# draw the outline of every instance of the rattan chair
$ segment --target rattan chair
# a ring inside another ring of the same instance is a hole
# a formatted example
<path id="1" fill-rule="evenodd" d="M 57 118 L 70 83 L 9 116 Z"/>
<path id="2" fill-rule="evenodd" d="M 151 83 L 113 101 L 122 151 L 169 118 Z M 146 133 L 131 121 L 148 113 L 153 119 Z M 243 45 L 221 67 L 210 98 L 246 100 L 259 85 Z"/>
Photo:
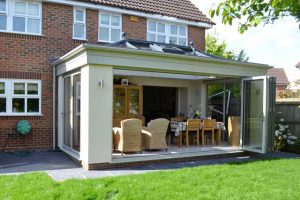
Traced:
<path id="1" fill-rule="evenodd" d="M 143 127 L 142 130 L 142 145 L 143 149 L 147 149 L 151 151 L 153 149 L 166 149 L 167 152 L 166 135 L 169 124 L 169 120 L 163 118 L 159 118 L 159 119 L 152 120 L 148 123 L 148 127 Z"/>
<path id="2" fill-rule="evenodd" d="M 142 121 L 138 119 L 127 119 L 122 121 L 121 122 L 121 128 L 113 128 L 114 134 L 114 150 L 118 150 L 119 151 L 123 154 L 125 152 L 140 152 L 141 154 L 141 139 Z"/>
<path id="3" fill-rule="evenodd" d="M 210 131 L 212 136 L 212 144 L 214 144 L 214 133 L 216 124 L 216 120 L 215 119 L 212 119 L 208 120 L 203 120 L 202 129 L 201 135 L 202 145 L 204 145 L 204 132 L 206 131 Z"/>

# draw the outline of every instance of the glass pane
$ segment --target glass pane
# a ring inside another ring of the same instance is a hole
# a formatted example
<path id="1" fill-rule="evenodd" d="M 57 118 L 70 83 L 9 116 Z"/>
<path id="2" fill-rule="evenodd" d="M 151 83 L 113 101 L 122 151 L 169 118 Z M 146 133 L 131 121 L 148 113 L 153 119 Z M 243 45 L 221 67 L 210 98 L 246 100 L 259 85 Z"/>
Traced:
<path id="1" fill-rule="evenodd" d="M 179 26 L 172 25 L 171 24 L 170 29 L 171 34 L 176 35 L 178 35 L 178 31 L 177 27 Z"/>
<path id="2" fill-rule="evenodd" d="M 28 83 L 27 86 L 27 94 L 30 95 L 38 95 L 38 84 L 36 83 Z"/>
<path id="3" fill-rule="evenodd" d="M 110 19 L 109 15 L 103 14 L 102 13 L 100 19 L 101 17 L 101 24 L 106 25 L 110 25 Z"/>
<path id="4" fill-rule="evenodd" d="M 31 15 L 35 16 L 39 16 L 39 6 L 40 5 L 36 4 L 29 3 L 28 6 L 28 14 Z"/>
<path id="5" fill-rule="evenodd" d="M 186 27 L 182 26 L 179 26 L 179 35 L 182 36 L 186 36 Z"/>
<path id="6" fill-rule="evenodd" d="M 139 89 L 130 89 L 129 96 L 129 114 L 136 115 L 140 114 L 139 113 Z"/>
<path id="7" fill-rule="evenodd" d="M 28 97 L 27 102 L 27 112 L 32 113 L 38 113 L 39 111 L 39 99 L 29 99 Z"/>
<path id="8" fill-rule="evenodd" d="M 0 94 L 5 94 L 5 82 L 0 82 Z"/>
<path id="9" fill-rule="evenodd" d="M 149 22 L 148 24 L 149 28 L 148 26 L 148 31 L 151 31 L 156 32 L 156 23 L 154 22 Z"/>
<path id="10" fill-rule="evenodd" d="M 114 88 L 114 114 L 119 115 L 125 115 L 125 97 L 126 93 L 125 88 Z"/>
<path id="11" fill-rule="evenodd" d="M 36 19 L 30 19 L 29 17 L 28 22 L 28 26 L 27 28 L 29 33 L 36 33 L 36 34 L 40 33 L 40 20 Z"/>
<path id="12" fill-rule="evenodd" d="M 74 24 L 74 37 L 77 38 L 84 38 L 84 25 L 82 24 Z"/>
<path id="13" fill-rule="evenodd" d="M 5 113 L 6 111 L 6 98 L 0 98 L 0 113 Z"/>
<path id="14" fill-rule="evenodd" d="M 111 19 L 111 25 L 114 26 L 120 26 L 120 17 L 118 16 L 112 16 Z"/>
<path id="15" fill-rule="evenodd" d="M 14 12 L 20 14 L 26 14 L 26 3 L 22 2 L 15 2 L 15 5 L 14 10 L 15 8 Z"/>
<path id="16" fill-rule="evenodd" d="M 119 41 L 120 39 L 120 29 L 111 29 L 111 41 L 116 42 L 114 41 Z"/>
<path id="17" fill-rule="evenodd" d="M 76 10 L 75 14 L 76 12 L 75 17 L 76 17 L 75 21 L 83 22 L 84 20 L 84 12 L 80 10 Z"/>
<path id="18" fill-rule="evenodd" d="M 165 33 L 165 24 L 161 23 L 157 23 L 157 32 L 164 33 Z"/>
<path id="19" fill-rule="evenodd" d="M 156 42 L 156 38 L 154 34 L 148 34 L 148 41 Z"/>
<path id="20" fill-rule="evenodd" d="M 6 0 L 0 0 L 0 11 L 6 11 Z"/>
<path id="21" fill-rule="evenodd" d="M 211 117 L 212 119 L 216 119 L 216 121 L 223 121 L 223 115 L 224 97 L 224 84 L 222 83 L 209 83 L 207 87 L 207 95 L 208 99 L 207 100 L 207 104 L 208 108 L 207 109 L 207 113 L 206 117 Z"/>
<path id="22" fill-rule="evenodd" d="M 244 88 L 245 94 L 244 92 L 245 97 L 244 106 L 244 116 L 245 122 L 244 127 L 243 144 L 246 148 L 258 150 L 262 150 L 263 123 L 263 89 L 264 83 L 263 85 L 263 80 L 252 80 L 250 81 L 245 81 Z"/>
<path id="23" fill-rule="evenodd" d="M 169 39 L 169 43 L 172 44 L 177 44 L 177 38 L 175 37 L 170 37 Z"/>
<path id="24" fill-rule="evenodd" d="M 14 94 L 25 94 L 25 83 L 14 83 Z"/>
<path id="25" fill-rule="evenodd" d="M 73 141 L 72 148 L 77 151 L 80 151 L 80 81 L 81 77 L 80 74 L 73 76 L 73 95 L 74 93 L 73 102 L 73 108 L 74 112 L 73 119 Z"/>
<path id="26" fill-rule="evenodd" d="M 13 31 L 24 32 L 25 32 L 25 18 L 19 17 L 13 17 Z"/>
<path id="27" fill-rule="evenodd" d="M 64 126 L 64 145 L 71 147 L 71 136 L 72 132 L 71 125 L 71 77 L 68 77 L 64 79 L 64 122 L 63 120 Z"/>
<path id="28" fill-rule="evenodd" d="M 100 27 L 100 40 L 103 41 L 109 41 L 109 28 Z"/>
<path id="29" fill-rule="evenodd" d="M 165 43 L 165 38 L 167 37 L 159 35 L 157 37 L 157 42 L 164 43 Z"/>
<path id="30" fill-rule="evenodd" d="M 23 113 L 25 110 L 25 99 L 23 98 L 13 98 L 12 103 L 12 111 L 15 113 Z"/>
<path id="31" fill-rule="evenodd" d="M 187 40 L 183 38 L 179 38 L 178 41 L 178 45 L 186 46 L 186 44 Z"/>
<path id="32" fill-rule="evenodd" d="M 7 16 L 5 15 L 0 15 L 0 30 L 6 30 L 7 28 Z"/>

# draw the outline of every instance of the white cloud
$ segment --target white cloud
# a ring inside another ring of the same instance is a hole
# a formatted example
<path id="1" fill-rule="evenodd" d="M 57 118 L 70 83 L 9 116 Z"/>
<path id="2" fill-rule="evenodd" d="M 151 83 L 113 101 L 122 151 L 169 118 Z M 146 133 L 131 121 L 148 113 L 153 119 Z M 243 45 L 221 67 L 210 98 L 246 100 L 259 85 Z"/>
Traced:
<path id="1" fill-rule="evenodd" d="M 218 24 L 213 29 L 208 31 L 209 32 L 216 30 L 219 34 L 219 38 L 226 41 L 229 50 L 233 50 L 238 53 L 241 49 L 245 49 L 246 53 L 250 58 L 250 62 L 264 63 L 276 67 L 283 67 L 285 70 L 290 80 L 300 79 L 300 71 L 294 67 L 296 63 L 300 62 L 300 33 L 299 26 L 293 17 L 288 17 L 278 20 L 273 24 L 262 25 L 255 28 L 251 28 L 243 34 L 238 33 L 237 23 L 235 23 L 231 26 L 221 24 L 221 17 L 216 17 L 212 20 Z M 202 12 L 208 15 L 208 12 L 211 7 L 217 4 L 223 0 L 213 0 L 209 1 L 205 0 L 191 0 Z"/>

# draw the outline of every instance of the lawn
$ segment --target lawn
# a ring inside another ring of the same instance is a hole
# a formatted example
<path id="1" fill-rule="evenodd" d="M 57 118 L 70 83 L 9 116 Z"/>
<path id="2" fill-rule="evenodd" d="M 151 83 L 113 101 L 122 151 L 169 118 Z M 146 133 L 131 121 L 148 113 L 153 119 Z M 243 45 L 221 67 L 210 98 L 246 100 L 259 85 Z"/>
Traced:
<path id="1" fill-rule="evenodd" d="M 157 172 L 138 175 L 133 175 L 118 177 L 112 177 L 99 179 L 77 180 L 70 180 L 62 182 L 57 182 L 53 180 L 45 173 L 36 173 L 8 176 L 0 176 L 0 199 L 87 199 L 136 199 L 140 200 L 151 199 L 161 200 L 166 199 L 266 199 L 300 199 L 300 159 L 283 159 L 279 160 L 258 161 L 240 164 L 230 164 L 188 168 L 178 170 Z"/>

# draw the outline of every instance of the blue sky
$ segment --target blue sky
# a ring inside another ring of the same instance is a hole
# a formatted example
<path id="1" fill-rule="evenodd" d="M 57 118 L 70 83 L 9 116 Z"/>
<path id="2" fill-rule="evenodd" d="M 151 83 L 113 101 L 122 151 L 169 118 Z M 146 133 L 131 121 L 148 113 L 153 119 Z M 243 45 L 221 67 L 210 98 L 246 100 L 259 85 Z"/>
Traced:
<path id="1" fill-rule="evenodd" d="M 277 20 L 274 24 L 261 25 L 258 27 L 249 29 L 246 33 L 242 34 L 238 33 L 237 28 L 238 23 L 236 23 L 231 26 L 221 24 L 221 17 L 214 17 L 212 20 L 218 24 L 214 28 L 209 30 L 208 33 L 216 31 L 220 40 L 224 40 L 228 45 L 228 50 L 233 50 L 237 52 L 244 49 L 250 58 L 250 62 L 264 63 L 276 67 L 280 67 L 284 68 L 290 81 L 297 79 L 300 79 L 300 70 L 295 68 L 296 63 L 300 62 L 300 32 L 299 25 L 294 18 L 290 17 Z M 208 15 L 208 10 L 222 0 L 191 0 L 201 11 Z"/>

